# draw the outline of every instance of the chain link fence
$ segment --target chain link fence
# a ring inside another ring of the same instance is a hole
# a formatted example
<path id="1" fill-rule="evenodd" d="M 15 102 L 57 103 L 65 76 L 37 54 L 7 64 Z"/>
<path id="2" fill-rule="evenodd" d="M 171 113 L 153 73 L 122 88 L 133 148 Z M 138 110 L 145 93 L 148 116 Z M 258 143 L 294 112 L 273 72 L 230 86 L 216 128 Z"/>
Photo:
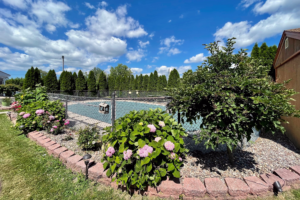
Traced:
<path id="1" fill-rule="evenodd" d="M 162 92 L 139 92 L 118 91 L 112 92 L 106 91 L 106 93 L 97 92 L 97 96 L 95 96 L 89 92 L 86 91 L 81 93 L 77 91 L 71 95 L 64 92 L 48 93 L 50 100 L 62 100 L 65 104 L 67 117 L 70 121 L 70 125 L 76 129 L 86 126 L 98 126 L 102 131 L 104 127 L 112 126 L 115 120 L 127 114 L 131 111 L 136 110 L 136 111 L 160 108 L 168 112 L 167 105 L 173 98 L 167 96 Z M 192 138 L 196 134 L 200 134 L 200 126 L 202 122 L 202 119 L 197 120 L 195 123 L 191 124 L 184 118 L 185 123 L 181 123 L 189 137 L 184 138 L 186 146 L 191 150 L 196 150 L 205 153 L 213 151 L 212 149 L 206 149 L 204 143 L 196 144 Z M 260 132 L 254 130 L 251 141 L 255 141 L 258 137 Z M 221 145 L 214 151 L 226 151 L 226 145 Z M 177 113 L 172 116 L 177 122 L 180 117 L 180 113 Z"/>

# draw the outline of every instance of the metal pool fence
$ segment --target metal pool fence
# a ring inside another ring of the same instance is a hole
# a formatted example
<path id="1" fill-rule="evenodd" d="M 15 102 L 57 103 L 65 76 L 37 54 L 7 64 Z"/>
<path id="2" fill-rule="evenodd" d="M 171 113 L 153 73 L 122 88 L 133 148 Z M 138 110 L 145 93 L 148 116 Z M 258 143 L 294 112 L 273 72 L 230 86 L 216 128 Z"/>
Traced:
<path id="1" fill-rule="evenodd" d="M 171 97 L 163 96 L 161 92 L 139 92 L 134 95 L 127 92 L 122 91 L 115 91 L 108 95 L 103 95 L 93 96 L 89 94 L 85 93 L 85 95 L 73 95 L 68 95 L 62 92 L 48 93 L 50 100 L 60 100 L 64 102 L 66 107 L 66 114 L 68 118 L 77 123 L 88 125 L 96 125 L 101 128 L 112 126 L 115 120 L 134 110 L 138 111 L 158 108 L 167 111 L 167 104 L 171 101 Z M 183 124 L 181 123 L 185 129 L 187 133 L 192 134 L 200 131 L 201 119 L 196 122 L 197 123 L 191 124 L 187 122 Z M 178 121 L 180 114 L 176 113 L 173 117 Z"/>

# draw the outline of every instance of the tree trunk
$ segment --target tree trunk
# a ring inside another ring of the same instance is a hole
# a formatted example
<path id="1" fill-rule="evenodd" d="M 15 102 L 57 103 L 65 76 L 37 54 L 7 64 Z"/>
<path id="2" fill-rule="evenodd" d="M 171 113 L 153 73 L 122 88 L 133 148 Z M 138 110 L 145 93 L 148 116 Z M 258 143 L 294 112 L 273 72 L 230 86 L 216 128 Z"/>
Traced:
<path id="1" fill-rule="evenodd" d="M 234 158 L 233 154 L 234 148 L 232 148 L 232 151 L 230 150 L 228 146 L 227 147 L 227 151 L 229 162 L 231 165 L 234 165 Z"/>

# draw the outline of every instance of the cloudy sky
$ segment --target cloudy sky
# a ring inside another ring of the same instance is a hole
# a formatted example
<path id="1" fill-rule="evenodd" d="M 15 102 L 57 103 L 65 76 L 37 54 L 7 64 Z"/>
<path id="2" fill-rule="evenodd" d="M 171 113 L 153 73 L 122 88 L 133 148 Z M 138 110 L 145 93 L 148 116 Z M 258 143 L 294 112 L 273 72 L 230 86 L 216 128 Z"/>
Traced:
<path id="1" fill-rule="evenodd" d="M 196 69 L 208 54 L 203 45 L 217 40 L 224 41 L 228 38 L 237 37 L 236 49 L 245 48 L 251 50 L 255 42 L 261 43 L 266 41 L 268 45 L 278 45 L 283 30 L 300 27 L 300 0 L 232 0 L 228 1 L 218 0 L 203 1 L 195 0 L 133 0 L 93 1 L 65 0 L 61 1 L 51 0 L 0 0 L 0 70 L 10 74 L 14 77 L 23 77 L 29 67 L 33 66 L 45 70 L 54 69 L 59 73 L 62 69 L 62 54 L 65 58 L 65 69 L 72 71 L 82 70 L 87 71 L 95 67 L 108 71 L 111 66 L 115 66 L 119 63 L 126 64 L 136 74 L 146 74 L 156 70 L 161 74 L 166 74 L 170 68 L 177 68 L 181 74 L 189 69 Z"/>

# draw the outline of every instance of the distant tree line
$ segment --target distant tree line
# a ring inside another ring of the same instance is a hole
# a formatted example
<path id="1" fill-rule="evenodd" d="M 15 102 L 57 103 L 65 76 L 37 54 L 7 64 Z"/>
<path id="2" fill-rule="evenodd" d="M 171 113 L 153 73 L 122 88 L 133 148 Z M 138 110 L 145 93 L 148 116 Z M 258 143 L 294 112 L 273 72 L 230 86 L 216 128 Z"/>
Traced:
<path id="1" fill-rule="evenodd" d="M 168 82 L 166 76 L 164 75 L 159 76 L 156 70 L 148 75 L 142 75 L 142 74 L 134 76 L 131 70 L 125 65 L 119 64 L 118 66 L 110 68 L 110 73 L 108 74 L 104 73 L 104 71 L 98 68 L 95 68 L 87 73 L 79 70 L 78 74 L 75 72 L 63 71 L 60 75 L 58 80 L 55 70 L 49 70 L 49 72 L 42 77 L 41 72 L 38 68 L 31 67 L 27 72 L 23 81 L 23 89 L 30 88 L 35 88 L 36 84 L 40 83 L 46 87 L 48 91 L 61 91 L 70 92 L 70 93 L 74 90 L 82 91 L 86 90 L 90 92 L 94 92 L 101 91 L 106 92 L 131 90 L 148 91 L 162 91 L 166 88 L 178 87 L 180 83 L 180 77 L 178 72 L 175 68 L 170 72 Z"/>

